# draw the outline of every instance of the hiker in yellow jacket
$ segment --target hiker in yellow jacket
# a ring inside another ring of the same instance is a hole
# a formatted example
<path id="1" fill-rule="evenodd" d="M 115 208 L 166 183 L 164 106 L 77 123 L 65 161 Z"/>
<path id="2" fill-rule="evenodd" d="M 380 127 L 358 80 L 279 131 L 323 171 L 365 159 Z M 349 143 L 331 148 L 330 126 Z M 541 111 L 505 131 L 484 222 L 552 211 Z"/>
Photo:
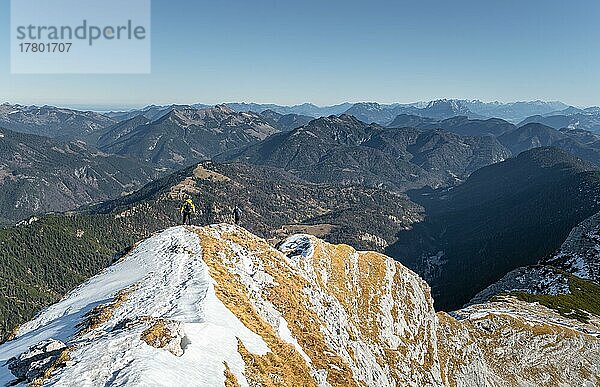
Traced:
<path id="1" fill-rule="evenodd" d="M 196 213 L 196 208 L 192 200 L 193 199 L 187 199 L 183 204 L 180 210 L 182 217 L 182 224 L 186 224 L 191 225 L 192 223 L 192 215 Z"/>

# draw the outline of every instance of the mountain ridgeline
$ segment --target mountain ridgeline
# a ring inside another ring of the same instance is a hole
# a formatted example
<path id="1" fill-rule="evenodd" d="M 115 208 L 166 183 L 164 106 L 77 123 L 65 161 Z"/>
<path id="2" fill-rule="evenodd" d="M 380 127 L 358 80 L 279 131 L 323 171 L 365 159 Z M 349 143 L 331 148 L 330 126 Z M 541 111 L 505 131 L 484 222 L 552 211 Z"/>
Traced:
<path id="1" fill-rule="evenodd" d="M 390 124 L 399 115 L 405 114 L 428 118 L 439 119 L 444 119 L 456 116 L 463 115 L 472 118 L 479 118 L 480 116 L 470 110 L 466 105 L 464 101 L 452 100 L 436 100 L 429 103 L 422 107 L 411 104 L 382 105 L 375 103 L 360 103 L 356 104 L 346 111 L 345 114 L 352 115 L 365 122 L 386 125 Z"/>
<path id="2" fill-rule="evenodd" d="M 107 152 L 129 156 L 155 165 L 173 170 L 193 164 L 199 161 L 206 160 L 219 153 L 244 146 L 266 138 L 279 131 L 263 120 L 259 114 L 247 112 L 239 114 L 225 106 L 217 106 L 213 108 L 199 110 L 195 109 L 173 110 L 157 120 L 140 126 L 132 130 L 129 126 L 113 128 L 118 134 L 112 132 L 108 134 L 117 140 L 103 145 L 101 149 Z"/>
<path id="3" fill-rule="evenodd" d="M 458 116 L 442 120 L 437 120 L 432 118 L 403 114 L 398 116 L 388 127 L 393 128 L 416 128 L 424 130 L 438 129 L 464 136 L 493 136 L 510 151 L 511 155 L 515 156 L 524 151 L 538 147 L 546 147 L 550 146 L 562 149 L 583 159 L 600 165 L 600 135 L 587 130 L 567 127 L 558 129 L 536 122 L 528 123 L 518 126 L 497 118 L 483 120 L 477 119 L 470 119 L 465 116 Z"/>
<path id="4" fill-rule="evenodd" d="M 439 120 L 428 117 L 423 117 L 405 114 L 401 114 L 396 117 L 393 122 L 387 126 L 391 128 L 398 128 L 411 127 L 428 130 L 433 129 L 441 129 L 464 136 L 487 136 L 485 135 L 499 136 L 515 130 L 517 126 L 501 119 L 496 118 L 492 118 L 484 120 L 480 119 L 470 119 L 466 116 L 454 116 L 450 118 Z"/>
<path id="5" fill-rule="evenodd" d="M 0 106 L 0 127 L 6 128 L 14 131 L 65 140 L 81 140 L 93 145 L 97 139 L 97 135 L 102 129 L 107 127 L 116 123 L 115 120 L 99 113 L 87 111 L 86 112 L 70 109 L 59 108 L 48 106 L 41 107 L 4 104 Z"/>
<path id="6" fill-rule="evenodd" d="M 246 163 L 274 166 L 290 172 L 304 179 L 315 182 L 332 182 L 350 185 L 356 184 L 379 187 L 400 191 L 427 186 L 436 187 L 454 185 L 479 168 L 501 161 L 510 156 L 510 152 L 493 137 L 466 137 L 439 130 L 422 130 L 409 128 L 392 129 L 373 124 L 369 125 L 349 115 L 320 118 L 292 131 L 279 133 L 241 150 L 234 150 L 217 156 L 216 160 L 234 160 Z"/>
<path id="7" fill-rule="evenodd" d="M 371 188 L 308 183 L 275 168 L 237 164 L 216 164 L 204 162 L 152 182 L 131 195 L 68 214 L 56 214 L 32 219 L 17 226 L 0 229 L 0 276 L 3 285 L 0 289 L 0 317 L 5 323 L 0 328 L 0 341 L 7 338 L 14 327 L 30 318 L 42 307 L 57 300 L 68 291 L 107 265 L 114 254 L 126 250 L 136 241 L 180 222 L 179 207 L 184 197 L 192 197 L 197 206 L 198 212 L 194 219 L 194 224 L 206 224 L 232 221 L 232 210 L 238 204 L 244 211 L 243 226 L 275 243 L 291 233 L 307 232 L 336 243 L 348 243 L 362 250 L 382 250 L 395 242 L 397 230 L 407 228 L 422 218 L 421 209 L 405 196 Z"/>
<path id="8" fill-rule="evenodd" d="M 533 101 L 508 103 L 490 102 L 486 103 L 476 100 L 441 99 L 432 101 L 407 104 L 397 104 L 385 105 L 372 102 L 355 104 L 344 113 L 353 115 L 362 120 L 369 123 L 375 122 L 381 125 L 389 125 L 399 115 L 410 115 L 437 120 L 441 120 L 458 116 L 466 116 L 473 119 L 498 118 L 514 123 L 520 122 L 530 116 L 547 114 L 568 108 L 568 106 L 559 102 L 553 102 Z"/>
<path id="9" fill-rule="evenodd" d="M 565 128 L 587 130 L 595 133 L 600 134 L 600 111 L 596 110 L 597 109 L 569 109 L 548 115 L 534 115 L 523 120 L 519 125 L 521 126 L 530 123 L 539 123 L 558 129 Z"/>

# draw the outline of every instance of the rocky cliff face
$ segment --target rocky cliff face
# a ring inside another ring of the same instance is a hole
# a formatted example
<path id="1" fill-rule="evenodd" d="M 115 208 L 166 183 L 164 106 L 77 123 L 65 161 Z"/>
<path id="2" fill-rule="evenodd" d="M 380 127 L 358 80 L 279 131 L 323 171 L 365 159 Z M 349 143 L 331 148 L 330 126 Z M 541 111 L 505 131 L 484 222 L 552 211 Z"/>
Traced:
<path id="1" fill-rule="evenodd" d="M 579 385 L 600 383 L 600 342 L 597 322 L 576 324 L 540 306 L 511 301 L 475 306 L 452 314 L 435 313 L 429 287 L 417 275 L 385 255 L 356 251 L 347 245 L 332 245 L 303 234 L 288 239 L 277 249 L 242 229 L 222 224 L 201 228 L 171 228 L 140 243 L 126 256 L 21 327 L 13 340 L 0 347 L 0 384 L 19 383 L 70 386 L 92 385 L 265 386 L 430 386 Z"/>
<path id="2" fill-rule="evenodd" d="M 555 266 L 571 273 L 581 278 L 591 280 L 600 283 L 600 213 L 597 213 L 584 221 L 573 229 L 557 254 L 545 263 Z"/>

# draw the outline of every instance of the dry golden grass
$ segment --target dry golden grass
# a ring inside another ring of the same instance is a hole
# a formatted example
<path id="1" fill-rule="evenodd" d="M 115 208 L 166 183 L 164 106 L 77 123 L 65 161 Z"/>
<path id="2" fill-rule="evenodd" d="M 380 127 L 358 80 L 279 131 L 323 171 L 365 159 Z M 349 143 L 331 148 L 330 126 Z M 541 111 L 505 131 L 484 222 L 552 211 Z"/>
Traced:
<path id="1" fill-rule="evenodd" d="M 236 377 L 231 371 L 227 362 L 224 362 L 225 370 L 224 369 L 225 383 L 225 387 L 240 387 L 240 385 Z"/>
<path id="2" fill-rule="evenodd" d="M 230 178 L 217 172 L 206 169 L 202 165 L 198 165 L 196 169 L 195 168 L 193 172 L 195 177 L 199 179 L 205 180 L 209 180 L 219 182 L 224 182 L 232 180 Z"/>
<path id="3" fill-rule="evenodd" d="M 294 273 L 287 265 L 282 254 L 275 250 L 269 248 L 268 244 L 248 233 L 242 234 L 237 233 L 224 236 L 249 251 L 254 255 L 260 257 L 265 266 L 265 271 L 273 277 L 278 286 L 269 289 L 265 297 L 281 311 L 288 323 L 288 327 L 300 345 L 310 358 L 314 368 L 328 370 L 327 381 L 333 386 L 354 386 L 358 385 L 348 364 L 328 347 L 327 341 L 321 330 L 322 322 L 317 314 L 311 310 L 310 302 L 302 290 L 309 286 L 306 280 Z M 349 246 L 341 246 L 341 248 L 349 248 Z"/>
<path id="4" fill-rule="evenodd" d="M 111 319 L 114 311 L 118 308 L 127 300 L 130 293 L 134 290 L 135 286 L 119 291 L 113 300 L 113 301 L 107 304 L 97 306 L 85 315 L 86 320 L 77 326 L 80 328 L 79 335 L 83 335 L 99 327 Z"/>
<path id="5" fill-rule="evenodd" d="M 212 171 L 205 168 L 199 164 L 193 172 L 193 176 L 188 177 L 172 187 L 167 195 L 168 198 L 175 200 L 181 200 L 186 198 L 190 195 L 198 194 L 202 191 L 197 186 L 196 181 L 197 179 L 213 181 L 214 182 L 225 182 L 230 181 L 230 178 L 217 172 Z"/>
<path id="6" fill-rule="evenodd" d="M 167 328 L 164 320 L 159 319 L 152 325 L 144 331 L 143 331 L 141 335 L 141 339 L 149 345 L 156 348 L 163 348 L 168 345 L 168 344 L 172 338 L 171 331 Z"/>
<path id="7" fill-rule="evenodd" d="M 342 304 L 353 324 L 357 329 L 356 335 L 366 342 L 377 345 L 381 345 L 380 330 L 376 317 L 383 313 L 380 308 L 387 269 L 387 256 L 372 252 L 365 252 L 357 253 L 352 247 L 344 245 L 332 245 L 319 241 L 315 241 L 316 246 L 312 264 L 317 268 L 321 267 L 327 269 L 329 279 L 325 285 L 318 274 L 321 285 Z M 384 356 L 376 358 L 382 368 L 389 367 L 392 371 L 392 375 L 400 385 L 403 379 L 393 371 L 401 358 L 406 356 L 406 351 L 402 351 L 402 348 L 383 348 Z M 398 312 L 394 308 L 391 312 L 396 314 L 396 321 Z M 350 332 L 351 336 L 355 336 L 354 332 Z M 353 357 L 353 351 L 348 353 Z M 354 255 L 356 259 L 350 259 Z M 394 297 L 396 301 L 399 297 Z"/>
<path id="8" fill-rule="evenodd" d="M 193 177 L 189 177 L 172 187 L 167 195 L 171 199 L 183 199 L 187 197 L 192 194 L 197 194 L 201 191 L 197 188 L 195 179 Z"/>
<path id="9" fill-rule="evenodd" d="M 549 387 L 559 385 L 565 381 L 560 378 L 561 371 L 548 362 L 544 362 L 534 367 L 525 367 L 518 369 L 506 366 L 512 364 L 522 364 L 521 353 L 516 347 L 508 351 L 498 351 L 497 348 L 506 348 L 510 345 L 516 345 L 506 341 L 518 336 L 520 345 L 525 349 L 529 343 L 534 343 L 545 338 L 551 338 L 551 342 L 560 343 L 575 339 L 579 335 L 576 331 L 556 325 L 539 323 L 531 325 L 519 318 L 506 314 L 490 314 L 477 320 L 463 320 L 459 321 L 443 312 L 438 312 L 437 316 L 440 323 L 438 329 L 438 346 L 443 382 L 449 386 L 457 386 L 462 375 L 462 369 L 467 366 L 473 361 L 483 361 L 497 377 L 510 385 L 520 385 L 525 380 L 543 387 Z M 476 324 L 482 321 L 493 326 L 491 330 L 478 328 Z M 582 367 L 579 372 L 583 379 L 589 379 L 593 376 Z"/>
<path id="10" fill-rule="evenodd" d="M 306 382 L 312 380 L 308 366 L 293 346 L 280 339 L 270 325 L 262 319 L 251 303 L 247 296 L 247 291 L 236 276 L 227 269 L 227 263 L 218 255 L 219 251 L 230 256 L 235 253 L 222 243 L 203 230 L 200 230 L 203 253 L 203 257 L 208 266 L 212 278 L 216 280 L 215 290 L 218 298 L 236 315 L 245 326 L 262 337 L 273 352 L 262 357 L 254 355 L 246 351 L 243 356 L 246 361 L 246 377 L 251 380 L 259 374 L 264 373 L 273 384 L 282 379 L 289 385 L 299 385 L 315 386 L 314 382 Z M 256 368 L 259 364 L 262 368 L 260 372 Z M 261 376 L 262 384 L 267 383 Z"/>
<path id="11" fill-rule="evenodd" d="M 403 273 L 408 274 L 407 270 L 396 262 L 394 277 L 387 277 L 390 263 L 385 255 L 374 252 L 357 252 L 347 245 L 333 245 L 314 239 L 315 252 L 313 262 L 318 278 L 319 284 L 338 300 L 347 312 L 357 332 L 348 332 L 350 337 L 359 336 L 365 343 L 382 347 L 383 355 L 376 358 L 382 368 L 388 368 L 398 385 L 406 384 L 407 376 L 396 371 L 399 364 L 409 363 L 413 374 L 426 375 L 436 370 L 437 349 L 433 344 L 434 340 L 432 336 L 433 325 L 419 325 L 417 331 L 413 333 L 407 332 L 398 347 L 389 348 L 383 338 L 378 317 L 390 312 L 394 321 L 399 321 L 401 316 L 408 321 L 416 322 L 421 318 L 412 302 L 411 297 L 419 298 L 420 292 L 424 294 L 426 303 L 432 307 L 433 301 L 427 287 L 406 279 Z M 381 309 L 382 299 L 388 285 L 393 299 L 393 306 L 390 311 Z M 415 348 L 424 347 L 422 358 L 416 358 L 408 353 Z M 320 270 L 326 270 L 328 278 L 326 284 L 321 277 Z"/>
<path id="12" fill-rule="evenodd" d="M 458 337 L 464 340 L 471 335 L 466 334 L 466 328 L 463 324 L 444 312 L 440 312 L 437 314 L 440 325 L 438 329 L 440 342 L 438 342 L 438 353 L 440 364 L 442 381 L 449 387 L 453 387 L 457 386 L 457 375 L 459 375 L 462 367 L 467 365 L 470 359 L 468 355 L 463 349 L 475 343 L 473 339 L 468 341 L 465 346 L 456 347 L 456 342 L 451 338 Z"/>
<path id="13" fill-rule="evenodd" d="M 444 385 L 455 386 L 461 383 L 465 371 L 476 362 L 482 362 L 498 380 L 514 385 L 525 380 L 549 386 L 561 383 L 560 372 L 550 364 L 522 368 L 523 375 L 516 377 L 511 373 L 515 371 L 506 364 L 520 364 L 519 351 L 504 351 L 499 355 L 496 349 L 507 347 L 507 338 L 516 337 L 527 342 L 539 342 L 538 338 L 555 337 L 557 341 L 576 340 L 576 331 L 550 324 L 537 324 L 532 326 L 517 317 L 493 315 L 484 318 L 495 328 L 489 331 L 478 327 L 478 323 L 470 320 L 459 321 L 443 312 L 434 316 L 433 303 L 428 287 L 396 262 L 395 269 L 385 256 L 377 253 L 357 252 L 347 245 L 331 245 L 316 239 L 312 241 L 315 252 L 312 257 L 316 275 L 316 283 L 310 283 L 289 266 L 285 257 L 262 240 L 240 229 L 228 233 L 221 228 L 205 228 L 197 231 L 200 236 L 205 261 L 216 284 L 217 296 L 248 328 L 262 337 L 273 352 L 260 356 L 250 353 L 240 341 L 237 348 L 246 364 L 244 373 L 252 385 L 275 386 L 293 386 L 314 385 L 314 380 L 310 374 L 311 369 L 327 371 L 327 382 L 334 386 L 356 386 L 365 384 L 355 379 L 348 363 L 328 345 L 328 341 L 322 331 L 324 322 L 313 310 L 305 290 L 309 287 L 320 287 L 340 302 L 352 323 L 347 334 L 355 341 L 358 337 L 367 344 L 382 348 L 376 359 L 382 368 L 387 369 L 398 385 L 405 385 L 409 380 L 426 382 L 438 372 L 438 363 L 441 369 L 441 380 Z M 274 330 L 256 311 L 240 278 L 230 270 L 237 257 L 240 248 L 262 263 L 265 272 L 271 276 L 274 284 L 263 289 L 261 297 L 271 302 L 287 321 L 289 329 L 311 361 L 308 365 L 294 347 L 282 341 Z M 377 319 L 384 313 L 390 313 L 394 322 L 404 320 L 412 324 L 409 329 L 399 333 L 401 340 L 397 348 L 388 348 Z M 394 307 L 389 311 L 382 308 L 382 296 L 390 289 Z M 356 361 L 357 355 L 350 344 L 346 349 L 350 359 Z M 400 366 L 409 368 L 410 375 L 400 373 Z M 593 380 L 594 376 L 582 371 L 582 378 Z"/>
<path id="14" fill-rule="evenodd" d="M 281 350 L 273 351 L 261 356 L 253 354 L 248 351 L 240 340 L 238 340 L 238 351 L 245 363 L 245 377 L 254 385 L 266 387 L 303 386 L 316 386 L 310 375 L 291 375 L 285 364 L 286 357 L 281 357 Z M 290 352 L 287 358 L 291 360 L 293 348 L 281 349 Z"/>
<path id="15" fill-rule="evenodd" d="M 335 227 L 334 225 L 330 224 L 300 225 L 302 224 L 294 224 L 290 225 L 285 225 L 281 227 L 282 235 L 303 234 L 308 234 L 320 238 L 324 237 L 330 234 Z"/>
<path id="16" fill-rule="evenodd" d="M 208 264 L 211 276 L 217 282 L 215 290 L 219 298 L 248 328 L 262 337 L 272 352 L 264 356 L 258 356 L 250 353 L 241 345 L 239 349 L 246 362 L 246 376 L 251 379 L 258 378 L 263 385 L 316 386 L 315 382 L 310 373 L 310 369 L 306 362 L 294 347 L 280 339 L 273 329 L 258 313 L 247 296 L 247 292 L 237 276 L 232 274 L 227 268 L 228 258 L 235 254 L 233 250 L 220 240 L 218 240 L 205 229 L 200 229 L 200 233 L 204 260 Z M 277 285 L 268 289 L 264 295 L 284 316 L 292 333 L 311 360 L 314 368 L 328 370 L 328 382 L 333 386 L 356 386 L 352 373 L 348 366 L 340 357 L 328 350 L 327 343 L 321 331 L 321 322 L 317 315 L 309 309 L 307 298 L 301 290 L 307 285 L 304 279 L 294 274 L 286 265 L 283 257 L 265 242 L 245 232 L 238 232 L 220 236 L 238 245 L 262 259 L 267 273 L 272 276 Z M 225 254 L 224 259 L 219 253 Z"/>

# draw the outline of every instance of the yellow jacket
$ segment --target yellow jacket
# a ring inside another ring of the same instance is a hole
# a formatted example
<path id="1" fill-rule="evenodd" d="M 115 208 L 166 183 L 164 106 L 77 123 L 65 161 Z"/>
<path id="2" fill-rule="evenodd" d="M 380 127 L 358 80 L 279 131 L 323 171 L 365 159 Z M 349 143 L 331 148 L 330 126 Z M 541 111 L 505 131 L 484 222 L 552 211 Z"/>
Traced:
<path id="1" fill-rule="evenodd" d="M 187 200 L 189 201 L 184 202 L 182 206 L 181 207 L 180 211 L 182 214 L 187 211 L 186 210 L 186 209 L 189 204 L 189 209 L 190 209 L 192 213 L 194 213 L 196 212 L 196 208 L 194 204 L 191 200 Z"/>

